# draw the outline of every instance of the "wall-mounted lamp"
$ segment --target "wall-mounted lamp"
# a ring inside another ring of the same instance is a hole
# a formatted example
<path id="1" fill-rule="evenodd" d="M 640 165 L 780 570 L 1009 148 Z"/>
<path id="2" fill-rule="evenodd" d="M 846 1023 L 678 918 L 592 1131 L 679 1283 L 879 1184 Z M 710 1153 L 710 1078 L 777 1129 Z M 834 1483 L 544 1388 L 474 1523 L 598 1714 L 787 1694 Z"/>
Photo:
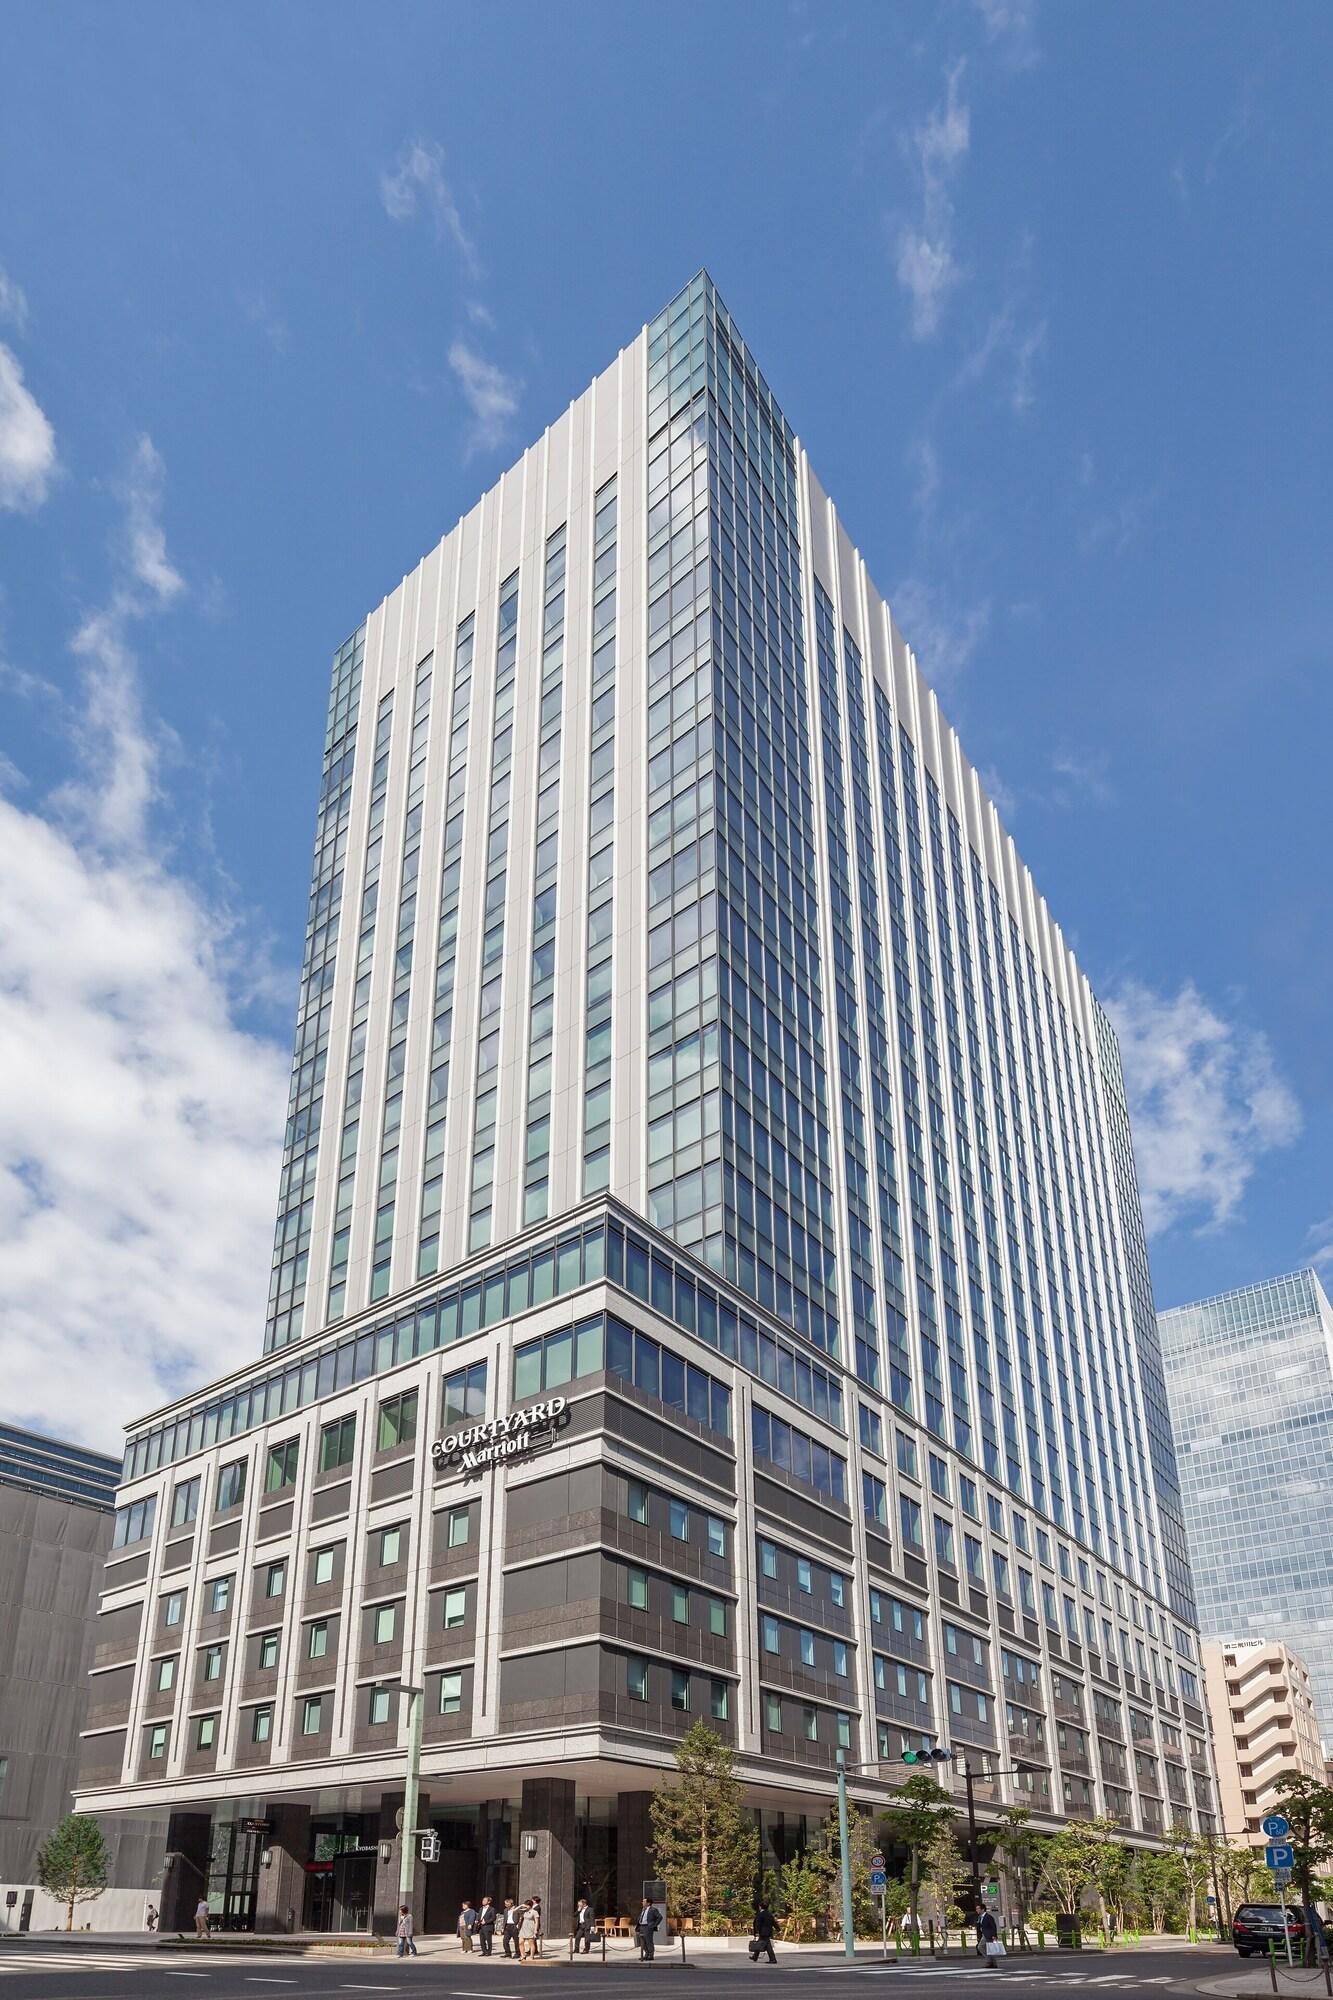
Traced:
<path id="1" fill-rule="evenodd" d="M 538 1849 L 538 1843 L 537 1836 L 530 1832 L 524 1835 L 524 1852 L 530 1858 L 536 1856 Z"/>
<path id="2" fill-rule="evenodd" d="M 390 1840 L 381 1840 L 378 1845 L 378 1857 L 381 1864 L 387 1864 L 392 1860 L 393 1844 Z"/>
<path id="3" fill-rule="evenodd" d="M 266 1869 L 271 1867 L 273 1860 L 273 1852 L 271 1848 L 264 1848 L 261 1853 L 261 1866 Z"/>

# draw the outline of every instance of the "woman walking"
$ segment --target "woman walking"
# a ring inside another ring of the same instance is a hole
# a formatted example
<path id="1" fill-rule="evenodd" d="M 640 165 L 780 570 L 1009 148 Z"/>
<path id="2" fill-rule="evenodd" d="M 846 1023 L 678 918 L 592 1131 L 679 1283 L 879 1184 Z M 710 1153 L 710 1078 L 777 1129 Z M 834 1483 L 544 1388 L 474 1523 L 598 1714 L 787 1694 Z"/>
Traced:
<path id="1" fill-rule="evenodd" d="M 519 1950 L 520 1962 L 530 1962 L 536 1959 L 539 1920 L 533 1899 L 527 1899 L 524 1904 L 519 1926 Z"/>

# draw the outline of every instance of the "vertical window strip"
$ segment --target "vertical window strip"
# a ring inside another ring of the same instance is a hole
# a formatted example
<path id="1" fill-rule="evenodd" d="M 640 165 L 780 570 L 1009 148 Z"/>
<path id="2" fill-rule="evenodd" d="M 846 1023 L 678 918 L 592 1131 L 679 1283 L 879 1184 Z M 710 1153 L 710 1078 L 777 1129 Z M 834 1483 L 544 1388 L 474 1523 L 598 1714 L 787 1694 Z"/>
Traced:
<path id="1" fill-rule="evenodd" d="M 377 717 L 357 950 L 357 963 L 342 1121 L 338 1187 L 330 1265 L 326 1324 L 341 1318 L 346 1308 L 347 1277 L 360 1130 L 360 1108 L 364 1085 L 365 1052 L 378 910 L 385 802 L 387 796 L 394 699 L 392 691 L 380 700 Z"/>
<path id="2" fill-rule="evenodd" d="M 825 813 L 832 926 L 834 1006 L 837 1035 L 851 1276 L 851 1316 L 856 1374 L 869 1388 L 880 1388 L 874 1252 L 869 1200 L 869 1166 L 862 1080 L 863 1069 L 856 981 L 857 947 L 854 928 L 848 815 L 841 738 L 841 711 L 838 688 L 837 631 L 832 603 L 817 579 L 815 585 L 815 632 L 825 795 Z"/>
<path id="3" fill-rule="evenodd" d="M 489 804 L 472 1161 L 469 1195 L 468 1254 L 491 1242 L 500 1048 L 509 830 L 512 783 L 512 750 L 519 600 L 519 574 L 516 570 L 501 586 L 497 618 L 497 647 Z"/>
<path id="4" fill-rule="evenodd" d="M 615 773 L 616 641 L 618 488 L 613 478 L 595 496 L 590 730 L 589 839 L 584 1088 L 583 1195 L 606 1189 L 610 1176 Z"/>
<path id="5" fill-rule="evenodd" d="M 306 1272 L 339 932 L 348 820 L 350 812 L 365 641 L 363 626 L 339 649 L 333 665 L 291 1081 L 264 1346 L 269 1352 L 299 1338 L 303 1330 Z"/>
<path id="6" fill-rule="evenodd" d="M 475 645 L 475 614 L 470 614 L 457 626 L 450 714 L 449 764 L 445 803 L 443 853 L 423 1167 L 423 1184 L 418 1245 L 417 1275 L 424 1278 L 439 1269 L 439 1237 L 443 1190 L 454 983 L 456 971 L 458 918 Z"/>
<path id="7" fill-rule="evenodd" d="M 413 966 L 421 840 L 431 709 L 433 655 L 428 655 L 417 667 L 413 697 L 413 710 L 394 960 L 394 974 L 386 1068 L 370 1291 L 371 1301 L 387 1296 L 390 1284 L 399 1159 L 399 1147 Z"/>
<path id="8" fill-rule="evenodd" d="M 526 1128 L 524 1167 L 523 1224 L 545 1219 L 549 1208 L 550 1114 L 557 901 L 557 879 L 565 642 L 567 528 L 563 525 L 546 540 L 543 594 L 543 625 L 534 870 Z"/>

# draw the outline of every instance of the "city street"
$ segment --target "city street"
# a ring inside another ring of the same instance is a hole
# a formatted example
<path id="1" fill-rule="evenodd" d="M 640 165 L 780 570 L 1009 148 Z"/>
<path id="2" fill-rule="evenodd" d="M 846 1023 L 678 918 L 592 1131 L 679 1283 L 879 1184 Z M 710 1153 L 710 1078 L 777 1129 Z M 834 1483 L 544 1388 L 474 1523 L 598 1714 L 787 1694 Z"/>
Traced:
<path id="1" fill-rule="evenodd" d="M 177 1995 L 193 1986 L 213 2000 L 264 2000 L 264 1995 L 341 2000 L 343 1996 L 393 1993 L 401 1988 L 455 2000 L 520 2000 L 535 1984 L 565 1999 L 591 1989 L 617 2000 L 659 1980 L 678 1995 L 722 1996 L 739 1980 L 810 1982 L 818 1994 L 841 2000 L 867 1985 L 903 1994 L 932 1980 L 985 1995 L 989 1985 L 1014 1985 L 1014 2000 L 1083 1990 L 1161 1996 L 1193 1992 L 1239 1969 L 1231 1949 L 1213 1946 L 1011 1956 L 993 1973 L 971 1959 L 892 1963 L 864 1953 L 851 1968 L 839 1956 L 779 1950 L 778 1966 L 752 1966 L 742 1954 L 702 1954 L 682 1966 L 678 1953 L 664 1947 L 651 1967 L 641 1965 L 628 1945 L 572 1965 L 564 1957 L 547 1957 L 531 1968 L 501 1958 L 464 1960 L 448 1949 L 401 1961 L 388 1956 L 332 1958 L 201 1948 L 199 1955 L 151 1947 L 114 1949 L 54 1941 L 0 1942 L 0 1994 L 12 2000 L 139 2000 L 139 1996 Z"/>

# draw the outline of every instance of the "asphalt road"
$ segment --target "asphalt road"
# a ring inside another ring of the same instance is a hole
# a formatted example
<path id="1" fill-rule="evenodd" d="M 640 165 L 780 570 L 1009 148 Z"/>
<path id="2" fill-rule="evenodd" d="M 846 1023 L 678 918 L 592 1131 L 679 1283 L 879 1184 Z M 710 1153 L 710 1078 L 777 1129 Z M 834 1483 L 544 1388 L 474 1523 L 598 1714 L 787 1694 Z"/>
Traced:
<path id="1" fill-rule="evenodd" d="M 1136 2000 L 1170 2000 L 1195 1991 L 1199 1981 L 1222 1978 L 1241 1964 L 1232 1950 L 1220 1946 L 1011 1956 L 994 1972 L 973 1960 L 883 1962 L 863 1954 L 852 1968 L 837 1956 L 779 1952 L 778 1967 L 752 1966 L 744 1955 L 700 1959 L 685 1966 L 665 1948 L 649 1968 L 623 1948 L 607 1961 L 547 1959 L 531 1969 L 504 1960 L 455 1957 L 338 1959 L 200 1951 L 199 1955 L 143 1949 L 111 1950 L 37 1941 L 0 1943 L 0 2000 L 180 2000 L 192 1989 L 211 2000 L 337 2000 L 404 1991 L 437 2000 L 526 2000 L 534 1987 L 560 2000 L 595 1992 L 610 2000 L 624 2000 L 654 1983 L 683 2000 L 722 2000 L 738 1981 L 813 1986 L 812 2000 L 870 2000 L 878 1988 L 886 2000 L 905 2000 L 928 1981 L 942 1981 L 963 2000 L 985 2000 L 991 1987 L 1015 1986 L 1007 2000 L 1060 2000 L 1060 1996 L 1122 1993 Z"/>

